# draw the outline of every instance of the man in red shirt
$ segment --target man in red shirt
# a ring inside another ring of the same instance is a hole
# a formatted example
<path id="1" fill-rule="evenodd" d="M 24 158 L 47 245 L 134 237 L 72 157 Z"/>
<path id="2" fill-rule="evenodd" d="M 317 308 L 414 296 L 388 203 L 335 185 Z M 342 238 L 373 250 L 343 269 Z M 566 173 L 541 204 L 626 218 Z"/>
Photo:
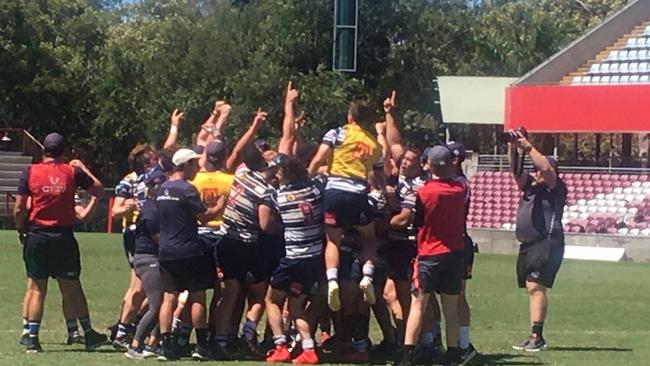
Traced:
<path id="1" fill-rule="evenodd" d="M 431 296 L 440 293 L 442 308 L 445 316 L 447 336 L 447 364 L 456 365 L 462 362 L 461 351 L 458 347 L 459 337 L 459 322 L 457 308 L 463 273 L 463 262 L 462 253 L 463 247 L 465 188 L 460 182 L 452 179 L 455 168 L 452 163 L 452 152 L 445 146 L 435 146 L 428 152 L 428 163 L 432 178 L 417 191 L 414 224 L 417 229 L 417 258 L 414 264 L 412 284 L 413 290 L 410 311 L 406 325 L 404 355 L 401 365 L 411 365 L 415 354 L 415 346 L 418 340 L 424 315 Z"/>
<path id="2" fill-rule="evenodd" d="M 60 134 L 53 133 L 44 138 L 43 162 L 29 166 L 20 178 L 14 211 L 14 216 L 20 240 L 24 243 L 23 254 L 27 275 L 30 279 L 31 294 L 27 311 L 29 331 L 28 353 L 42 352 L 38 336 L 49 276 L 56 278 L 64 295 L 74 299 L 75 313 L 84 330 L 86 350 L 92 350 L 107 342 L 107 337 L 94 331 L 91 326 L 87 305 L 79 279 L 81 269 L 78 244 L 73 235 L 73 227 L 76 218 L 75 205 L 75 194 L 78 187 L 84 189 L 92 196 L 101 197 L 103 190 L 101 183 L 81 164 L 74 166 L 63 162 L 64 140 Z M 27 209 L 27 198 L 31 198 L 31 208 Z"/>

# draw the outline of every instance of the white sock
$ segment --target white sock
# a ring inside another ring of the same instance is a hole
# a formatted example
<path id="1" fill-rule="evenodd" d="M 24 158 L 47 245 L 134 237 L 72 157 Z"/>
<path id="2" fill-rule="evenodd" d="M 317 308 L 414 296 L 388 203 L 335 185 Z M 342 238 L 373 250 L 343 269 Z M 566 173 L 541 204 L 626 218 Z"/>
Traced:
<path id="1" fill-rule="evenodd" d="M 470 340 L 469 337 L 469 326 L 461 326 L 459 329 L 459 346 L 461 349 L 465 349 L 469 347 Z"/>
<path id="2" fill-rule="evenodd" d="M 312 350 L 314 349 L 314 340 L 310 338 L 309 339 L 305 339 L 302 341 L 302 345 L 303 349 L 307 349 Z"/>
<path id="3" fill-rule="evenodd" d="M 372 263 L 365 263 L 362 268 L 362 272 L 364 276 L 371 277 L 373 276 L 375 267 L 374 266 Z"/>
<path id="4" fill-rule="evenodd" d="M 338 268 L 330 268 L 326 270 L 326 276 L 328 281 L 337 281 L 338 277 Z"/>

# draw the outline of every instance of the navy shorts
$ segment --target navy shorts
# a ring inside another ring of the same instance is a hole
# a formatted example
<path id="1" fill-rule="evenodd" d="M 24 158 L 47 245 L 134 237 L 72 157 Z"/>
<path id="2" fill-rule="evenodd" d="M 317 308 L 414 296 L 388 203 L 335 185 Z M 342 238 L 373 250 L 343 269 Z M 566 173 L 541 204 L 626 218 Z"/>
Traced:
<path id="1" fill-rule="evenodd" d="M 340 228 L 349 228 L 353 226 L 364 226 L 373 222 L 374 218 L 373 210 L 368 201 L 368 195 L 364 193 L 354 193 L 333 189 L 329 189 L 325 191 L 324 197 L 325 225 L 329 227 Z"/>
<path id="2" fill-rule="evenodd" d="M 23 254 L 27 277 L 35 280 L 46 279 L 50 277 L 72 280 L 78 280 L 81 272 L 80 257 L 78 244 L 72 232 L 66 233 L 32 231 L 34 232 L 28 232 L 24 243 Z"/>
<path id="3" fill-rule="evenodd" d="M 215 280 L 215 269 L 212 264 L 212 260 L 208 255 L 167 261 L 160 261 L 159 263 L 164 290 L 168 292 L 178 292 L 186 290 L 190 292 L 196 292 L 214 288 Z"/>
<path id="4" fill-rule="evenodd" d="M 325 271 L 323 257 L 319 256 L 312 258 L 298 259 L 282 258 L 272 275 L 270 285 L 274 289 L 286 292 L 294 296 L 313 294 L 317 293 L 319 287 L 324 280 L 324 275 Z"/>
<path id="5" fill-rule="evenodd" d="M 469 235 L 465 234 L 463 238 L 464 244 L 463 254 L 464 264 L 464 268 L 463 279 L 468 280 L 472 278 L 472 273 L 476 249 L 476 245 L 472 239 Z"/>
<path id="6" fill-rule="evenodd" d="M 251 284 L 265 281 L 269 281 L 280 260 L 283 256 L 283 247 L 282 243 L 273 242 L 270 238 L 257 243 L 248 243 L 227 237 L 219 241 L 216 247 L 215 255 L 217 262 L 223 273 L 223 280 L 229 280 L 236 279 L 243 283 Z"/>
<path id="7" fill-rule="evenodd" d="M 412 274 L 412 263 L 417 253 L 416 243 L 409 241 L 393 241 L 385 248 L 388 267 L 388 277 L 395 281 L 410 281 Z"/>
<path id="8" fill-rule="evenodd" d="M 548 288 L 552 288 L 557 274 L 561 266 L 563 259 L 565 246 L 563 239 L 556 239 L 551 238 L 541 240 L 537 242 L 524 243 L 520 245 L 517 263 L 517 274 L 518 284 L 520 288 L 526 288 L 526 282 L 531 282 L 538 283 Z"/>
<path id="9" fill-rule="evenodd" d="M 435 292 L 448 295 L 457 295 L 461 292 L 464 261 L 461 252 L 454 252 L 444 254 L 418 257 L 414 263 L 414 276 L 412 284 L 413 289 L 418 289 L 430 294 Z"/>

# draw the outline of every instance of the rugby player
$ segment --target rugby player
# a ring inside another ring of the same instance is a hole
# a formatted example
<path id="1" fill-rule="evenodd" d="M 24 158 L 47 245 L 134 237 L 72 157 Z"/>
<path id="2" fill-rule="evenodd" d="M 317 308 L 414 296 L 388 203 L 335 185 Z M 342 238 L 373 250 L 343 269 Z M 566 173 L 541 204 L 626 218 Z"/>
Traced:
<path id="1" fill-rule="evenodd" d="M 293 364 L 315 364 L 319 361 L 311 331 L 305 312 L 307 297 L 322 280 L 324 270 L 322 254 L 324 234 L 323 223 L 324 218 L 323 199 L 325 182 L 321 176 L 309 179 L 304 163 L 293 155 L 295 139 L 294 103 L 298 97 L 298 92 L 289 81 L 285 98 L 283 128 L 278 154 L 272 160 L 277 167 L 280 186 L 260 208 L 260 226 L 264 231 L 274 224 L 273 219 L 277 212 L 284 228 L 284 236 L 286 256 L 281 259 L 271 278 L 270 288 L 266 301 L 267 316 L 273 333 L 274 348 L 266 357 L 266 362 L 290 362 L 291 358 L 285 334 L 286 327 L 283 323 L 282 309 L 288 297 L 289 314 L 300 336 L 302 352 L 292 360 Z"/>
<path id="2" fill-rule="evenodd" d="M 346 124 L 326 133 L 316 154 L 309 165 L 309 174 L 313 176 L 326 161 L 331 161 L 324 200 L 325 210 L 325 229 L 327 240 L 325 248 L 325 261 L 328 284 L 328 305 L 332 311 L 339 311 L 341 307 L 338 282 L 339 246 L 344 229 L 353 228 L 361 234 L 362 242 L 363 277 L 359 283 L 366 302 L 372 305 L 376 302 L 372 277 L 374 272 L 374 263 L 376 256 L 376 245 L 375 230 L 371 207 L 368 201 L 367 179 L 370 171 L 381 155 L 381 147 L 375 138 L 364 128 L 373 121 L 370 107 L 364 98 L 355 98 L 349 105 Z"/>

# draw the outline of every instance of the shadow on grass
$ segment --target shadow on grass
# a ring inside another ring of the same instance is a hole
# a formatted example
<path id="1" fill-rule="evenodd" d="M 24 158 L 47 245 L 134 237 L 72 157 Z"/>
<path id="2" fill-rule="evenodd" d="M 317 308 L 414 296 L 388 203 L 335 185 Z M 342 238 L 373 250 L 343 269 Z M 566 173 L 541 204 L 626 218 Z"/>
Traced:
<path id="1" fill-rule="evenodd" d="M 555 351 L 578 352 L 583 352 L 581 351 L 590 352 L 633 352 L 633 348 L 628 348 L 606 347 L 549 347 L 546 351 Z"/>
<path id="2" fill-rule="evenodd" d="M 488 354 L 480 353 L 475 358 L 470 361 L 470 364 L 475 365 L 543 365 L 543 363 L 539 361 L 528 355 L 522 354 L 514 354 L 500 353 Z"/>
<path id="3" fill-rule="evenodd" d="M 46 349 L 46 353 L 85 353 L 94 354 L 92 353 L 101 354 L 111 354 L 124 353 L 124 351 L 122 351 L 110 348 L 104 348 L 98 349 L 91 351 L 86 351 L 85 349 L 81 348 L 67 348 L 63 349 L 56 349 L 50 350 Z"/>

